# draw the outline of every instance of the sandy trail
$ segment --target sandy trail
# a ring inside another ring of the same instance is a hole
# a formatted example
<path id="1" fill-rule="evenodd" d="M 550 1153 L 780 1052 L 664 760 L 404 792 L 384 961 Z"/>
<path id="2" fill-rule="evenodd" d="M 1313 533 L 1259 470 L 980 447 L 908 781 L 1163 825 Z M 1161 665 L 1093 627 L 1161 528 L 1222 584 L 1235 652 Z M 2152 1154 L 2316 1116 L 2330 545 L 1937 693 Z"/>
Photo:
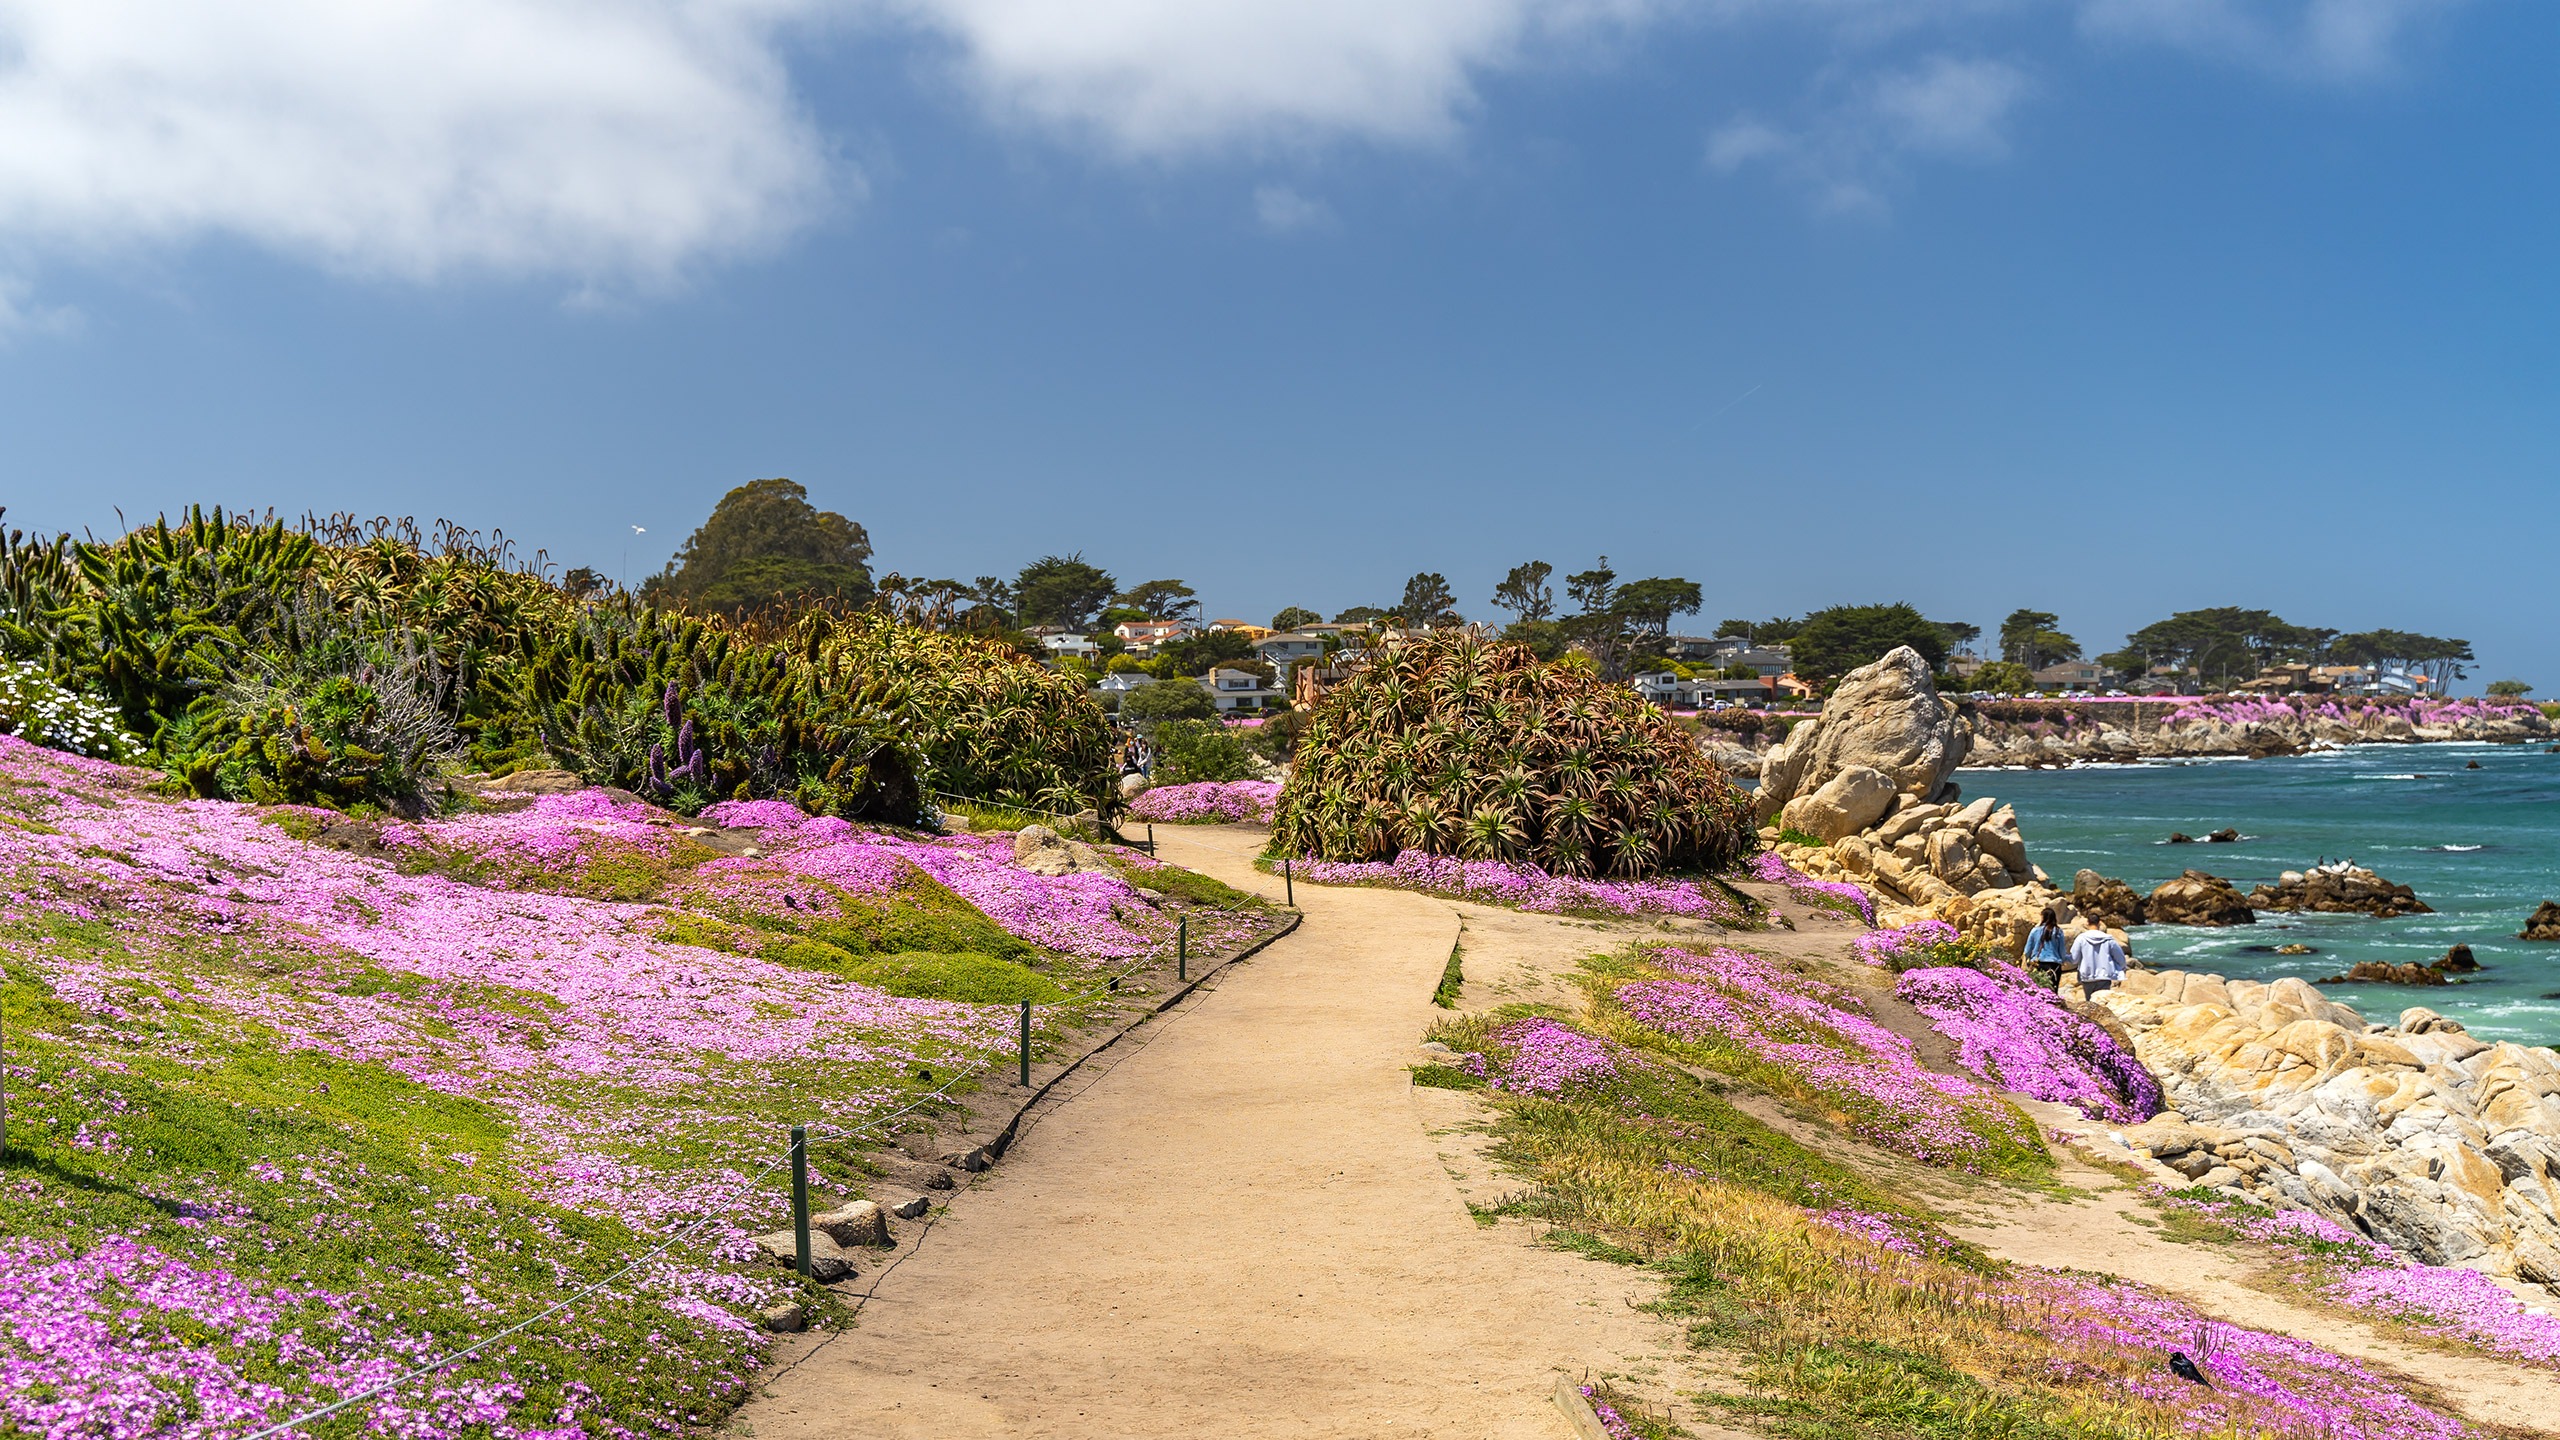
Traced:
<path id="1" fill-rule="evenodd" d="M 1548 1398 L 1557 1375 L 1652 1368 L 1678 1345 L 1673 1329 L 1629 1308 L 1651 1292 L 1643 1275 L 1522 1243 L 1519 1235 L 1478 1227 L 1452 1183 L 1405 1072 L 1434 1013 L 1427 1001 L 1459 930 L 1453 907 L 1404 892 L 1302 886 L 1303 926 L 1133 1038 L 1111 1067 L 1040 1120 L 1001 1165 L 964 1192 L 927 1240 L 884 1277 L 859 1323 L 779 1371 L 737 1421 L 758 1440 L 811 1436 L 1328 1436 L 1563 1437 L 1568 1431 Z M 1160 828 L 1164 858 L 1275 897 L 1280 886 L 1250 868 L 1258 831 Z"/>

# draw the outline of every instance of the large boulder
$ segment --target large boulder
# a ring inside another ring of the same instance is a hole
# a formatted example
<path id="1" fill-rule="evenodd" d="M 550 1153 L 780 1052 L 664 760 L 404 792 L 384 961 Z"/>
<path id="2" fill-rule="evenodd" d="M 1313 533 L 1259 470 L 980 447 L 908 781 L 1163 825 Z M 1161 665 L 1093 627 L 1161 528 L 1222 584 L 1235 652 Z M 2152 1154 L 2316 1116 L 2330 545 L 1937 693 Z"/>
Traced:
<path id="1" fill-rule="evenodd" d="M 1799 725 L 1764 761 L 1757 806 L 1762 821 L 1778 816 L 1790 800 L 1815 793 L 1850 766 L 1862 766 L 1884 774 L 1899 794 L 1924 803 L 1943 798 L 1950 776 L 1971 750 L 1971 725 L 1935 691 L 1927 661 L 1909 647 L 1899 647 L 1882 658 L 1845 675 L 1817 718 Z"/>
<path id="2" fill-rule="evenodd" d="M 2146 907 L 2140 895 L 2126 882 L 2104 876 L 2093 869 L 2084 868 L 2075 873 L 2073 898 L 2078 909 L 2099 925 L 2117 928 L 2145 923 Z"/>
<path id="3" fill-rule="evenodd" d="M 2531 915 L 2517 939 L 2530 941 L 2560 941 L 2560 904 L 2545 899 Z"/>
<path id="4" fill-rule="evenodd" d="M 1781 812 L 1781 825 L 1816 836 L 1826 844 L 1856 833 L 1875 823 L 1891 809 L 1898 793 L 1893 780 L 1880 771 L 1862 764 L 1847 766 L 1810 794 L 1801 794 L 1786 803 Z"/>
<path id="5" fill-rule="evenodd" d="M 2255 923 L 2255 916 L 2248 903 L 2227 880 L 2191 868 L 2155 889 L 2142 906 L 2148 923 L 2205 926 L 2235 926 Z"/>

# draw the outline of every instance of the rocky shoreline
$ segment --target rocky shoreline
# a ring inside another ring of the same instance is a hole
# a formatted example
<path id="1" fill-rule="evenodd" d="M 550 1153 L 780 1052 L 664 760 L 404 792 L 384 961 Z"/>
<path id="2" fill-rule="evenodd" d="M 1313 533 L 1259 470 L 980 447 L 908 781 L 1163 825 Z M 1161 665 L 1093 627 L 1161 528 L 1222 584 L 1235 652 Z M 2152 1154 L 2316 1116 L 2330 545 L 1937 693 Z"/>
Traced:
<path id="1" fill-rule="evenodd" d="M 2440 705 L 2411 717 L 2412 707 L 2368 707 L 2332 715 L 2282 702 L 2159 702 L 2109 702 L 2106 708 L 2020 702 L 1957 705 L 1971 736 L 1964 769 L 2047 768 L 2174 759 L 2265 758 L 2351 745 L 2459 743 L 2532 744 L 2560 740 L 2560 728 L 2534 706 Z M 1748 737 L 1712 731 L 1701 740 L 1711 759 L 1733 778 L 1761 779 L 1769 756 L 1787 743 L 1765 730 Z"/>
<path id="2" fill-rule="evenodd" d="M 2460 1024 L 2421 1007 L 2403 1011 L 2394 1025 L 2372 1023 L 2296 978 L 2260 983 L 2178 971 L 2136 971 L 2098 1001 L 2132 1038 L 2136 1056 L 2160 1082 L 2170 1111 L 2123 1132 L 2125 1140 L 2201 1185 L 2247 1201 L 2319 1213 L 2431 1265 L 2459 1264 L 2544 1285 L 2560 1284 L 2560 1057 L 2545 1048 L 2475 1040 Z"/>

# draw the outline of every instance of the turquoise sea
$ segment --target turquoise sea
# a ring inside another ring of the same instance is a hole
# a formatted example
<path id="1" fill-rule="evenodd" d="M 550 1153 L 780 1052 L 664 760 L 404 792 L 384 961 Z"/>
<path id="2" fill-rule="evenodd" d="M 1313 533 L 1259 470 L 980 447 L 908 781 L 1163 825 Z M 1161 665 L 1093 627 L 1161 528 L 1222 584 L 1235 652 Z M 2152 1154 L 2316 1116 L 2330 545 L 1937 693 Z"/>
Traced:
<path id="1" fill-rule="evenodd" d="M 2044 771 L 1967 770 L 1958 778 L 1968 799 L 1990 794 L 2015 804 L 2032 859 L 2065 888 L 2083 866 L 2127 881 L 2143 892 L 2189 867 L 2225 877 L 2242 889 L 2325 859 L 2350 858 L 2413 890 L 2439 913 L 2385 920 L 2356 916 L 2262 914 L 2256 925 L 2221 929 L 2148 926 L 2133 931 L 2135 952 L 2153 967 L 2199 969 L 2241 978 L 2324 977 L 2361 960 L 2430 962 L 2457 941 L 2471 945 L 2485 972 L 2448 987 L 2336 986 L 2324 990 L 2375 1020 L 2390 1021 L 2406 1006 L 2423 1005 L 2460 1020 L 2478 1037 L 2542 1044 L 2560 1043 L 2560 943 L 2526 943 L 2513 938 L 2541 899 L 2560 899 L 2560 757 L 2539 746 L 2429 744 L 2357 747 L 2293 757 L 2093 766 Z M 2200 836 L 2226 826 L 2242 832 L 2240 844 L 2167 845 L 2171 831 Z M 2316 956 L 2278 956 L 2271 949 L 2291 941 L 2315 946 Z"/>

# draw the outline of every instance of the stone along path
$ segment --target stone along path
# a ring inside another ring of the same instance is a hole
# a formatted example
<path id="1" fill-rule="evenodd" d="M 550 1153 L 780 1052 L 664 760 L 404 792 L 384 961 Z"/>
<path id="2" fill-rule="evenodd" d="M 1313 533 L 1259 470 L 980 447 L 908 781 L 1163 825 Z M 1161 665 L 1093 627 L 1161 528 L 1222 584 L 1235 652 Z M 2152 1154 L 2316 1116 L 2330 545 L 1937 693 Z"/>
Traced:
<path id="1" fill-rule="evenodd" d="M 827 1338 L 773 1375 L 736 1425 L 757 1440 L 809 1437 L 1114 1436 L 1561 1437 L 1569 1432 L 1548 1398 L 1558 1377 L 1620 1368 L 1674 1348 L 1671 1328 L 1632 1309 L 1641 1278 L 1477 1226 L 1436 1154 L 1405 1070 L 1435 1013 L 1427 1002 L 1459 931 L 1452 907 L 1400 891 L 1299 887 L 1303 926 L 1124 1043 L 1109 1068 L 1036 1123 L 1000 1166 L 962 1193 L 922 1246 L 883 1278 L 854 1330 Z M 1251 869 L 1258 831 L 1160 828 L 1165 859 L 1276 896 L 1278 882 Z"/>

